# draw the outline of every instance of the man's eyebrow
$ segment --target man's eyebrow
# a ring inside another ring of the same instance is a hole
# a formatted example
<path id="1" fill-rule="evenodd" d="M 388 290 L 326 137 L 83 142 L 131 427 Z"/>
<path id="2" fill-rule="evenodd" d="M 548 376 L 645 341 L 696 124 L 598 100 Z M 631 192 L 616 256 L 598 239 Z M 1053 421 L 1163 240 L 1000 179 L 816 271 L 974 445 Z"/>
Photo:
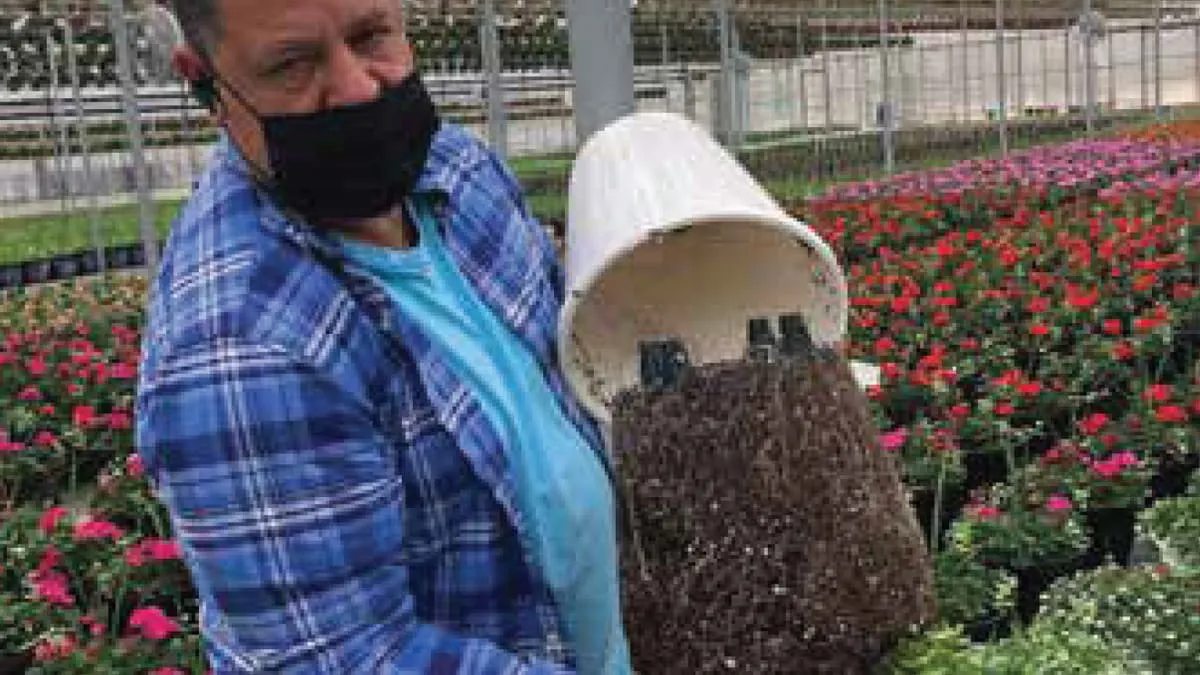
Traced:
<path id="1" fill-rule="evenodd" d="M 376 6 L 367 13 L 353 20 L 349 25 L 346 32 L 349 35 L 355 35 L 369 29 L 377 26 L 382 23 L 387 23 L 390 17 L 388 11 L 381 7 Z"/>

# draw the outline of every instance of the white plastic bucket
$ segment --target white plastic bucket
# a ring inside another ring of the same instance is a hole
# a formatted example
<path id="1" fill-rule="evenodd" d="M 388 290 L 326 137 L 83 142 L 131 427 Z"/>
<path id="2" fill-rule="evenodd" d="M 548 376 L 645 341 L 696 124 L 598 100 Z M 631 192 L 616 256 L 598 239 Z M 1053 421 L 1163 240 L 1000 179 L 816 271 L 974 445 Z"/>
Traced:
<path id="1" fill-rule="evenodd" d="M 748 319 L 803 313 L 813 342 L 827 347 L 844 341 L 848 310 L 845 275 L 831 248 L 805 224 L 788 215 L 722 145 L 685 117 L 668 113 L 637 113 L 621 118 L 593 135 L 577 154 L 570 179 L 566 247 L 566 300 L 559 327 L 559 351 L 568 379 L 586 406 L 603 422 L 610 421 L 609 406 L 618 392 L 639 383 L 640 342 L 666 338 L 681 339 L 693 365 L 738 359 L 746 354 Z"/>

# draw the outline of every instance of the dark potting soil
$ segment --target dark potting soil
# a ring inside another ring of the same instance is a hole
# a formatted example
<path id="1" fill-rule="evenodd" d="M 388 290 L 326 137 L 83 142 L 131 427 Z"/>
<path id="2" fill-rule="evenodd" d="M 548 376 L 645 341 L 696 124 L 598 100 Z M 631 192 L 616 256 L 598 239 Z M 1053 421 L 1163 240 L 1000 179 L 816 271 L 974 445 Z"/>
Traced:
<path id="1" fill-rule="evenodd" d="M 842 358 L 826 352 L 824 358 L 716 364 L 686 370 L 674 387 L 653 392 L 639 388 L 621 393 L 614 405 L 613 444 L 632 522 L 622 544 L 623 608 L 635 669 L 643 673 L 866 674 L 914 626 L 929 623 L 935 612 L 931 567 L 920 528 L 904 493 L 895 458 L 880 450 L 865 398 Z"/>

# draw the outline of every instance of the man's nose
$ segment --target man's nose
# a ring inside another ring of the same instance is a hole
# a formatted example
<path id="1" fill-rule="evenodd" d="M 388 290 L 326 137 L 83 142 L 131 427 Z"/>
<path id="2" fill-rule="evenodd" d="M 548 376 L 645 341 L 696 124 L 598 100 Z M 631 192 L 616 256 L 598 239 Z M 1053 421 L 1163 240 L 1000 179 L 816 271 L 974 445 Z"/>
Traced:
<path id="1" fill-rule="evenodd" d="M 336 107 L 371 101 L 378 97 L 381 84 L 379 77 L 372 69 L 369 61 L 362 58 L 344 44 L 339 46 L 330 57 L 327 75 L 325 106 Z"/>

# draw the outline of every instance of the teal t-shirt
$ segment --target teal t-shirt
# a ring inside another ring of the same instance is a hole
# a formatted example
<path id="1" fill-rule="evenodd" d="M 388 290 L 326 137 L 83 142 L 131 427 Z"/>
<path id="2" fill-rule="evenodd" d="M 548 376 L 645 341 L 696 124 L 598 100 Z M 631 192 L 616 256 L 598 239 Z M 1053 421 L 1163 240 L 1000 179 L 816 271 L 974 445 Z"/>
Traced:
<path id="1" fill-rule="evenodd" d="M 345 253 L 376 278 L 397 303 L 404 317 L 418 326 L 477 397 L 483 411 L 504 442 L 515 483 L 517 498 L 537 560 L 564 614 L 567 636 L 577 652 L 580 675 L 625 675 L 632 672 L 620 613 L 614 498 L 608 477 L 600 459 L 562 412 L 532 353 L 477 295 L 451 259 L 433 219 L 419 203 L 413 211 L 419 235 L 419 244 L 406 250 L 391 249 L 343 239 Z"/>

